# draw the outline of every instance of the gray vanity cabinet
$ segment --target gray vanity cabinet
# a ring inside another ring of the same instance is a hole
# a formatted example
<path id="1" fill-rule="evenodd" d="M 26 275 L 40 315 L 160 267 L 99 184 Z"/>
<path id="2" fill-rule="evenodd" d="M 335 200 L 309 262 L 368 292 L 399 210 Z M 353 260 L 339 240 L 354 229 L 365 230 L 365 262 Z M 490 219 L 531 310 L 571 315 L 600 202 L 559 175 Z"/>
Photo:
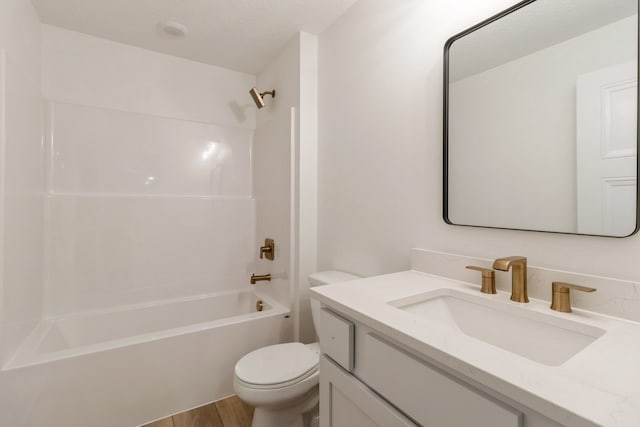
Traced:
<path id="1" fill-rule="evenodd" d="M 424 426 L 445 427 L 463 427 L 474 426 L 482 419 L 482 426 L 501 427 L 522 427 L 522 415 L 521 413 L 453 378 L 436 368 L 414 357 L 375 333 L 365 333 L 358 337 L 357 346 L 359 353 L 354 374 L 373 389 L 384 395 L 386 399 Z"/>
<path id="2" fill-rule="evenodd" d="M 415 427 L 416 425 L 352 375 L 351 375 L 326 355 L 322 355 L 320 363 L 321 374 L 320 379 L 320 427 Z"/>
<path id="3" fill-rule="evenodd" d="M 324 308 L 320 317 L 319 335 L 322 352 L 320 367 L 320 427 L 418 426 L 433 427 L 558 427 L 559 425 L 515 402 L 506 403 L 437 367 L 424 358 L 413 354 L 375 330 Z"/>

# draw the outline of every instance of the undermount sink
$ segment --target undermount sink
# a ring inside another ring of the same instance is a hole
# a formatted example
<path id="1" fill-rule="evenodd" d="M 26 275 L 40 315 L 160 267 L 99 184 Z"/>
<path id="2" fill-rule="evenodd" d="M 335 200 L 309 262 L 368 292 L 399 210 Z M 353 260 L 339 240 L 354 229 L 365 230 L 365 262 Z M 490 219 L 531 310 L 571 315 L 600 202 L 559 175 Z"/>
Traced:
<path id="1" fill-rule="evenodd" d="M 443 289 L 389 302 L 390 305 L 413 315 L 429 324 L 440 326 L 465 335 L 539 363 L 551 366 L 559 366 L 588 346 L 606 332 L 603 329 L 525 309 L 503 301 L 471 295 L 450 289 Z"/>

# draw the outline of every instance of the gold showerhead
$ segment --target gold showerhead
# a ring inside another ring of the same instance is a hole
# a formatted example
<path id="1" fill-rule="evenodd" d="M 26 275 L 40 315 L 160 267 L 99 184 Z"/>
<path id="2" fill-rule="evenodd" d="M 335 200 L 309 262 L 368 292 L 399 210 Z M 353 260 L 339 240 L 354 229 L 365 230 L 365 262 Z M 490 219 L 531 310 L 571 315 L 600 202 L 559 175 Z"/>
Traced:
<path id="1" fill-rule="evenodd" d="M 250 93 L 258 109 L 265 107 L 264 98 L 265 95 L 271 95 L 274 99 L 276 94 L 274 90 L 260 93 L 257 88 L 253 87 L 250 91 L 249 93 Z"/>

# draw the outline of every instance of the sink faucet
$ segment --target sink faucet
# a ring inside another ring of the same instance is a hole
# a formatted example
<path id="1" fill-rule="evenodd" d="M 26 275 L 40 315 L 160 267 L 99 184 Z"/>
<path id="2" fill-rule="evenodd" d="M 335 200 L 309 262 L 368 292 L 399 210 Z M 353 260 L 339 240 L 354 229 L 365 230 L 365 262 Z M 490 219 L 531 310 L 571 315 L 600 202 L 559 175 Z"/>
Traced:
<path id="1" fill-rule="evenodd" d="M 552 298 L 551 309 L 559 312 L 568 313 L 572 312 L 570 300 L 570 289 L 586 292 L 593 292 L 597 290 L 594 288 L 583 286 L 560 282 L 552 282 Z"/>
<path id="2" fill-rule="evenodd" d="M 527 261 L 526 257 L 518 256 L 512 256 L 496 259 L 493 264 L 494 269 L 503 271 L 507 271 L 512 267 L 512 289 L 511 300 L 516 302 L 525 303 L 529 302 L 527 294 Z"/>

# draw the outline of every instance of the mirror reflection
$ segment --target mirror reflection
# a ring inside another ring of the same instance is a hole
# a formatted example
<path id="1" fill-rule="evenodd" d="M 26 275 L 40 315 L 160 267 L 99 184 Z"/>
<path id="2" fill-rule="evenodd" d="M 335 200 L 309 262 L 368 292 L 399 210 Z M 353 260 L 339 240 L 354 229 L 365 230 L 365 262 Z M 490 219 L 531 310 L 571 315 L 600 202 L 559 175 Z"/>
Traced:
<path id="1" fill-rule="evenodd" d="M 623 237 L 635 233 L 637 220 L 637 100 L 638 0 L 536 0 L 524 2 L 496 17 L 450 39 L 445 50 L 445 220 L 451 224 Z"/>

